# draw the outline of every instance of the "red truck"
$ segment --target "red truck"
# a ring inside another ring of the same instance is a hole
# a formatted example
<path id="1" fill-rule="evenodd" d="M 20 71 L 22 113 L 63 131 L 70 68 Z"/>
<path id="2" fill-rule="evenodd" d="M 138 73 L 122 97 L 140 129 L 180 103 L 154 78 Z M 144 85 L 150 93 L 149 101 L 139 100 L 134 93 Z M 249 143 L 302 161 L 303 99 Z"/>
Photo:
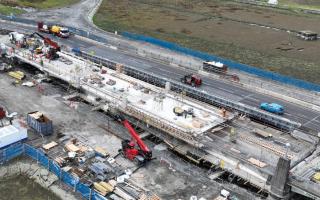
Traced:
<path id="1" fill-rule="evenodd" d="M 181 78 L 181 82 L 192 86 L 193 87 L 200 87 L 202 84 L 202 80 L 200 76 L 193 74 L 188 74 Z"/>

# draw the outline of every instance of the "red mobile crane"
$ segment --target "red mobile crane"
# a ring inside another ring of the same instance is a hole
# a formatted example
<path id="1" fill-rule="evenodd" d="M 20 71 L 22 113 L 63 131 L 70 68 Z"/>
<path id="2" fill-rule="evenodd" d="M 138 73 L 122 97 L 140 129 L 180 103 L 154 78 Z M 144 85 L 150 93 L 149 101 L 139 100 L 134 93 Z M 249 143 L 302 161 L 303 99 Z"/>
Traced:
<path id="1" fill-rule="evenodd" d="M 49 51 L 46 55 L 47 58 L 51 60 L 58 58 L 60 56 L 56 53 L 61 50 L 59 45 L 55 42 L 50 39 L 50 38 L 42 36 L 42 35 L 36 32 L 30 35 L 31 36 L 33 37 L 36 36 L 42 39 L 44 44 L 48 46 L 50 46 Z"/>
<path id="2" fill-rule="evenodd" d="M 146 163 L 146 162 L 151 160 L 152 158 L 152 152 L 148 147 L 142 140 L 138 134 L 131 125 L 129 121 L 123 117 L 118 117 L 118 121 L 120 121 L 126 128 L 129 132 L 132 138 L 132 140 L 123 140 L 122 143 L 122 148 L 121 150 L 124 156 L 130 160 L 136 160 L 140 164 Z M 136 143 L 139 147 L 140 148 L 136 148 Z"/>

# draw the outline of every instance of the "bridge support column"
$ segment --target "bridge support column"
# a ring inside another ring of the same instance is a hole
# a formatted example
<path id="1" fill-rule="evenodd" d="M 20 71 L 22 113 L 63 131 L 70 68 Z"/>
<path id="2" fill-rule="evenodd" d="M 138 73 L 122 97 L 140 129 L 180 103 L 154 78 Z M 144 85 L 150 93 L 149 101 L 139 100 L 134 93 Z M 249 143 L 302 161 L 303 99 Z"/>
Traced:
<path id="1" fill-rule="evenodd" d="M 290 167 L 290 161 L 289 159 L 280 157 L 277 165 L 276 170 L 271 180 L 271 192 L 268 199 L 273 200 L 285 200 L 289 199 L 290 190 L 290 186 L 287 185 L 287 183 Z"/>

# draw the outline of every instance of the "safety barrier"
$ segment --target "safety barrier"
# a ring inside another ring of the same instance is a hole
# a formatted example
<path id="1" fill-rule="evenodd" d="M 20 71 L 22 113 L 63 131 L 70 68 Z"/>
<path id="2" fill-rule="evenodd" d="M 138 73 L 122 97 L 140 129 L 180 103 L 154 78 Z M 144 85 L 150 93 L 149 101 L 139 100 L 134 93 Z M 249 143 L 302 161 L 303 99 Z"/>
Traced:
<path id="1" fill-rule="evenodd" d="M 293 78 L 276 73 L 264 70 L 230 60 L 226 59 L 213 55 L 198 51 L 183 47 L 177 44 L 165 41 L 151 37 L 146 36 L 127 32 L 122 32 L 121 35 L 130 39 L 135 40 L 146 42 L 166 48 L 175 51 L 189 55 L 199 58 L 203 60 L 211 60 L 221 62 L 225 64 L 231 68 L 246 72 L 263 78 L 272 80 L 302 88 L 307 90 L 320 92 L 320 85 L 315 84 L 305 81 L 298 79 Z"/>
<path id="2" fill-rule="evenodd" d="M 18 143 L 13 145 L 12 145 L 2 149 L 1 151 L 0 149 L 0 164 L 3 164 L 10 160 L 11 160 L 19 156 L 24 152 L 24 148 L 22 143 Z"/>
<path id="3" fill-rule="evenodd" d="M 274 115 L 251 106 L 229 100 L 215 94 L 208 94 L 207 92 L 198 90 L 192 87 L 186 85 L 179 82 L 167 79 L 159 75 L 151 73 L 146 72 L 140 69 L 135 68 L 127 65 L 122 65 L 125 73 L 127 75 L 151 84 L 161 87 L 165 87 L 167 81 L 171 83 L 171 90 L 177 92 L 185 92 L 187 96 L 194 98 L 212 105 L 225 107 L 237 110 L 255 119 L 259 120 L 263 120 L 264 122 L 280 128 L 284 130 L 291 131 L 301 126 L 301 124 L 287 119 L 279 116 Z M 108 59 L 96 56 L 91 55 L 78 49 L 71 50 L 77 55 L 87 59 L 91 61 L 100 65 L 103 65 L 111 69 L 115 70 L 117 63 Z"/>
<path id="4" fill-rule="evenodd" d="M 307 90 L 320 92 L 320 85 L 315 84 L 305 81 L 298 79 L 293 78 L 276 73 L 264 70 L 230 60 L 226 59 L 213 55 L 198 51 L 183 47 L 177 44 L 146 36 L 127 32 L 122 32 L 121 35 L 129 39 L 147 42 L 153 44 L 172 50 L 189 55 L 199 58 L 203 60 L 212 60 L 221 62 L 227 65 L 231 68 L 235 69 L 267 79 L 280 82 L 286 84 L 292 85 L 296 87 L 302 88 Z M 108 41 L 107 39 L 96 35 L 90 32 L 80 29 L 72 27 L 67 26 L 71 31 L 77 35 L 84 37 L 103 43 L 107 43 Z M 36 25 L 37 21 L 22 18 L 18 18 L 13 16 L 0 15 L 0 19 L 17 22 Z"/>
<path id="5" fill-rule="evenodd" d="M 8 147 L 4 149 L 0 150 L 0 164 L 3 164 L 15 158 L 20 156 L 25 155 L 31 158 L 44 167 L 49 171 L 53 173 L 63 182 L 74 189 L 72 190 L 79 193 L 86 199 L 95 200 L 105 200 L 107 199 L 85 184 L 80 182 L 78 178 L 75 177 L 61 169 L 59 165 L 52 160 L 48 158 L 42 150 L 33 147 L 27 144 L 23 143 L 18 143 Z"/>
<path id="6" fill-rule="evenodd" d="M 71 32 L 77 35 L 84 37 L 100 42 L 105 43 L 108 41 L 107 39 L 96 35 L 90 32 L 79 29 L 74 27 L 66 26 Z M 27 24 L 34 25 L 34 26 L 37 25 L 37 21 L 33 20 L 26 19 L 13 16 L 9 16 L 3 15 L 0 14 L 0 19 L 8 21 L 13 21 L 15 22 Z"/>

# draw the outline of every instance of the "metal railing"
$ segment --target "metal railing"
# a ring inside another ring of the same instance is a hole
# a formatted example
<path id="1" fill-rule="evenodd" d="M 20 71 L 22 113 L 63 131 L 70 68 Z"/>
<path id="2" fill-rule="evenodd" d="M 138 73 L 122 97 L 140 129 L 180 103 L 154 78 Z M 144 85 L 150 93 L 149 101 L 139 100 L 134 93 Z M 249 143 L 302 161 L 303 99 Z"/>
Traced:
<path id="1" fill-rule="evenodd" d="M 267 123 L 287 131 L 291 131 L 301 126 L 301 124 L 282 117 L 271 114 L 254 107 L 230 100 L 224 98 L 213 94 L 209 94 L 205 91 L 201 91 L 192 87 L 185 85 L 173 80 L 162 77 L 158 75 L 141 70 L 127 65 L 122 65 L 125 73 L 130 76 L 146 82 L 151 84 L 157 86 L 164 88 L 167 81 L 171 83 L 171 90 L 179 93 L 183 92 L 188 96 L 215 106 L 220 106 L 235 110 L 239 112 L 243 113 L 250 117 L 258 120 L 262 120 Z M 97 64 L 102 65 L 114 70 L 116 69 L 116 64 L 121 64 L 101 57 L 91 55 L 85 52 L 79 51 L 75 51 L 76 54 L 93 62 Z"/>

